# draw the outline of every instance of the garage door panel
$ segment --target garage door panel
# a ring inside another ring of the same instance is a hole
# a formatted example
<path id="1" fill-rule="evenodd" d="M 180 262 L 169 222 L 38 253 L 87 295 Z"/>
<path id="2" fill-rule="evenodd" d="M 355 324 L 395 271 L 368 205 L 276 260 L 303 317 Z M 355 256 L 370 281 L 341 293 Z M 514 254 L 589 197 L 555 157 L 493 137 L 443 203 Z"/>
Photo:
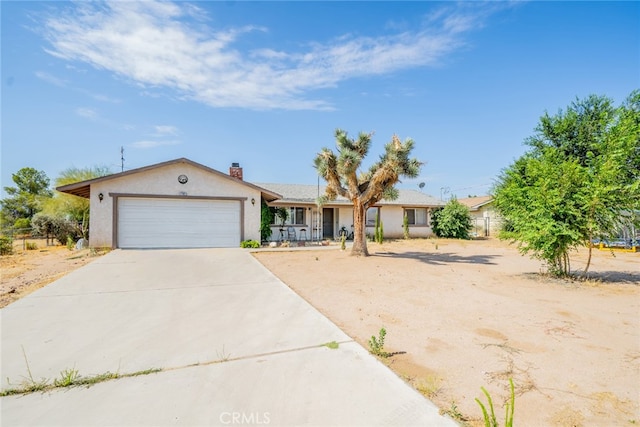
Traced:
<path id="1" fill-rule="evenodd" d="M 236 201 L 147 198 L 120 198 L 118 205 L 118 246 L 122 248 L 172 248 L 195 247 L 238 247 L 240 240 L 240 202 Z"/>

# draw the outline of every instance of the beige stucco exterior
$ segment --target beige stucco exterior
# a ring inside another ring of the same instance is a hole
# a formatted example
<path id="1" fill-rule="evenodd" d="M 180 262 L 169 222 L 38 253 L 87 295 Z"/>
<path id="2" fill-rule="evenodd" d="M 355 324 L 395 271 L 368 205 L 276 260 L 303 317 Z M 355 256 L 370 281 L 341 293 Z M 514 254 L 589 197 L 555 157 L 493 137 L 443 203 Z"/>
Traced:
<path id="1" fill-rule="evenodd" d="M 237 200 L 241 204 L 242 240 L 260 240 L 260 190 L 247 185 L 241 181 L 223 174 L 215 173 L 187 162 L 182 162 L 145 170 L 138 173 L 119 176 L 106 180 L 99 181 L 91 184 L 90 199 L 91 218 L 90 227 L 90 246 L 95 247 L 115 247 L 114 236 L 116 221 L 115 200 L 119 195 L 164 196 L 174 196 L 178 198 L 216 198 Z M 186 175 L 189 181 L 182 185 L 178 180 L 179 175 Z M 100 194 L 104 195 L 102 201 L 98 198 Z"/>
<path id="2" fill-rule="evenodd" d="M 468 207 L 472 221 L 472 235 L 476 237 L 482 237 L 497 236 L 502 225 L 502 218 L 495 209 L 493 204 L 493 200 L 491 196 L 481 196 L 461 199 L 458 201 Z"/>
<path id="3" fill-rule="evenodd" d="M 403 223 L 405 206 L 388 205 L 380 206 L 380 218 L 383 224 L 385 238 L 403 238 L 404 234 Z M 326 205 L 322 208 L 334 208 L 333 223 L 334 238 L 339 237 L 339 230 L 344 226 L 350 233 L 353 222 L 353 208 L 344 206 Z M 310 234 L 315 229 L 314 218 L 317 218 L 317 209 L 316 205 L 296 204 L 285 205 L 279 204 L 279 206 L 292 207 L 302 207 L 306 209 L 305 224 L 301 225 L 292 225 L 298 238 L 300 235 L 300 230 L 305 228 L 306 232 L 307 240 L 317 240 L 317 233 Z M 429 208 L 428 213 L 428 225 L 409 225 L 409 231 L 410 237 L 422 238 L 434 236 L 431 226 L 431 211 Z M 272 234 L 269 240 L 274 241 L 280 240 L 280 225 L 271 226 Z M 374 234 L 374 226 L 366 226 L 366 233 L 370 235 Z"/>

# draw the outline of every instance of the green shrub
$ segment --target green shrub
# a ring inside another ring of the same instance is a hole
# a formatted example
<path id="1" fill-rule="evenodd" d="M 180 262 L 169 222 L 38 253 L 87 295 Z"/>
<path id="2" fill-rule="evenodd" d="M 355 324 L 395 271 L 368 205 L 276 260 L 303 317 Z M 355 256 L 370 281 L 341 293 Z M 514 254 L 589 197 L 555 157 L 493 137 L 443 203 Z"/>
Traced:
<path id="1" fill-rule="evenodd" d="M 386 358 L 391 356 L 391 353 L 386 352 L 384 349 L 384 343 L 386 335 L 386 331 L 384 327 L 380 329 L 378 338 L 372 335 L 369 341 L 370 353 L 380 357 Z"/>
<path id="2" fill-rule="evenodd" d="M 379 210 L 376 215 L 374 227 L 374 241 L 380 244 L 382 244 L 384 240 L 384 233 L 383 224 L 379 217 Z"/>
<path id="3" fill-rule="evenodd" d="M 272 210 L 263 199 L 261 202 L 261 224 L 260 228 L 261 238 L 262 241 L 268 241 L 272 234 L 271 224 L 273 224 L 274 219 L 274 215 Z"/>
<path id="4" fill-rule="evenodd" d="M 409 221 L 407 213 L 405 212 L 403 220 L 403 235 L 404 239 L 409 239 L 410 235 L 409 234 Z"/>
<path id="5" fill-rule="evenodd" d="M 241 248 L 259 248 L 260 246 L 260 242 L 253 240 L 246 240 L 241 242 Z"/>
<path id="6" fill-rule="evenodd" d="M 9 255 L 13 254 L 13 238 L 9 236 L 1 236 L 0 239 L 0 255 Z"/>
<path id="7" fill-rule="evenodd" d="M 449 238 L 470 239 L 470 231 L 472 227 L 471 217 L 468 208 L 453 198 L 442 208 L 435 211 L 432 216 L 432 227 L 435 234 L 439 237 Z"/>
<path id="8" fill-rule="evenodd" d="M 25 230 L 30 228 L 31 226 L 31 220 L 28 218 L 18 218 L 14 223 L 13 228 L 17 230 Z"/>
<path id="9" fill-rule="evenodd" d="M 63 217 L 47 215 L 48 214 L 38 213 L 33 218 L 31 222 L 33 235 L 43 237 L 55 237 L 58 242 L 65 245 L 68 243 L 68 238 L 74 240 L 83 236 L 78 235 L 78 230 L 72 221 L 70 221 Z"/>
<path id="10" fill-rule="evenodd" d="M 37 250 L 38 248 L 38 246 L 36 242 L 26 242 L 25 245 L 26 250 Z"/>

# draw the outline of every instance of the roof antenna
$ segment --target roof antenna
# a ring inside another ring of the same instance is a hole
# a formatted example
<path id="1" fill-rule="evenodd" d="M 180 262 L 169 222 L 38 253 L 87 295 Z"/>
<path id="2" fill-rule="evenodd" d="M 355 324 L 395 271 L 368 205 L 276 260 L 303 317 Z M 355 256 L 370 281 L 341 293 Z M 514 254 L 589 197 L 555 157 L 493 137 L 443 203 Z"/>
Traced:
<path id="1" fill-rule="evenodd" d="M 125 147 L 121 146 L 121 151 L 120 149 L 121 155 L 121 170 L 123 173 L 124 169 L 124 160 L 125 162 L 124 155 L 124 148 Z"/>

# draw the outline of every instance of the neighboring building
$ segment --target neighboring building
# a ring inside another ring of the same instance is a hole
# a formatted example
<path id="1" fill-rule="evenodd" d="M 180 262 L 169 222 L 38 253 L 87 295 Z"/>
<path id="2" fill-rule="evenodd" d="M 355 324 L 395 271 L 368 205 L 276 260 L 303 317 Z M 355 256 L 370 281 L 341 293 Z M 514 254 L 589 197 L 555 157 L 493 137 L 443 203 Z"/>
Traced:
<path id="1" fill-rule="evenodd" d="M 315 240 L 336 238 L 343 226 L 351 233 L 353 222 L 352 202 L 342 198 L 317 208 L 316 199 L 324 193 L 324 187 L 292 184 L 254 184 L 243 181 L 242 168 L 234 163 L 226 174 L 184 158 L 178 159 L 59 187 L 58 191 L 90 199 L 90 243 L 91 247 L 137 248 L 238 247 L 243 240 L 260 240 L 261 200 L 274 207 L 286 207 L 290 213 L 285 236 L 281 234 L 281 225 L 273 224 L 271 240 Z M 401 196 L 395 201 L 382 201 L 367 211 L 367 231 L 372 234 L 376 213 L 380 215 L 386 237 L 401 237 L 403 233 L 403 219 L 406 212 L 410 224 L 410 236 L 425 237 L 432 235 L 430 220 L 432 210 L 443 205 L 441 201 L 420 192 L 411 190 L 399 190 Z"/>
<path id="2" fill-rule="evenodd" d="M 325 193 L 325 185 L 275 184 L 259 183 L 257 185 L 283 196 L 269 203 L 272 207 L 283 207 L 289 210 L 289 217 L 283 228 L 280 224 L 272 224 L 272 240 L 289 239 L 288 232 L 294 232 L 297 239 L 317 240 L 337 238 L 343 226 L 350 234 L 353 230 L 353 203 L 347 199 L 340 197 L 318 208 L 316 200 Z M 430 237 L 433 233 L 431 227 L 431 214 L 434 208 L 441 207 L 444 203 L 429 195 L 413 190 L 399 189 L 399 196 L 397 200 L 389 201 L 381 200 L 373 207 L 369 208 L 366 214 L 366 233 L 373 235 L 376 214 L 383 224 L 385 237 L 398 238 L 403 237 L 403 220 L 406 212 L 409 222 L 409 232 L 411 237 Z"/>
<path id="3" fill-rule="evenodd" d="M 458 199 L 458 201 L 469 208 L 473 224 L 472 236 L 479 237 L 497 236 L 498 233 L 502 224 L 502 219 L 493 206 L 493 196 L 479 196 L 477 197 L 473 197 Z"/>

